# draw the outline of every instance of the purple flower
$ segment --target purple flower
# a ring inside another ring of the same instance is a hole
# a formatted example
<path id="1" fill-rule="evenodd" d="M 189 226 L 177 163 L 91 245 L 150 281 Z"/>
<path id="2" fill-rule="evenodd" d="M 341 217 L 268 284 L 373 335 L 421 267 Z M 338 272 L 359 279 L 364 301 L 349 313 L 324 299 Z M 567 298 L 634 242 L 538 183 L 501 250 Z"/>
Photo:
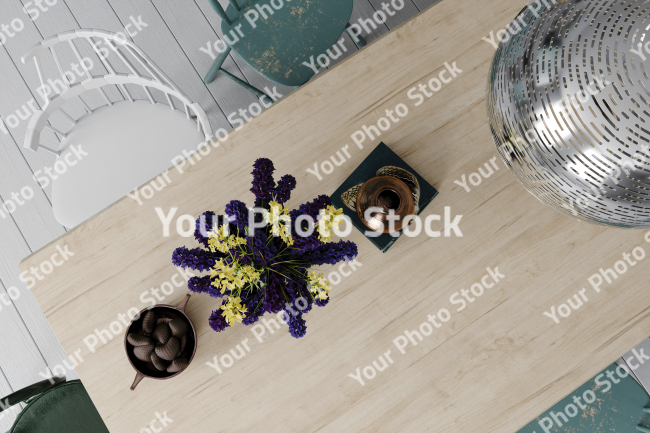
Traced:
<path id="1" fill-rule="evenodd" d="M 219 289 L 218 289 L 211 285 L 211 286 L 206 289 L 206 293 L 212 297 L 218 299 L 230 296 L 230 292 L 229 290 L 225 290 L 223 294 Z"/>
<path id="2" fill-rule="evenodd" d="M 324 244 L 319 240 L 317 231 L 310 236 L 306 237 L 302 237 L 299 235 L 294 236 L 294 245 L 293 251 L 294 257 L 298 257 L 305 252 L 317 249 Z"/>
<path id="3" fill-rule="evenodd" d="M 342 241 L 342 240 L 335 243 L 327 243 L 316 249 L 303 254 L 302 259 L 307 261 L 315 265 L 319 265 L 328 264 L 333 265 L 341 261 L 346 261 L 356 259 L 358 252 L 357 245 L 350 241 Z"/>
<path id="4" fill-rule="evenodd" d="M 221 215 L 215 215 L 214 212 L 209 211 L 205 212 L 196 219 L 196 228 L 194 234 L 195 238 L 206 248 L 208 248 L 209 232 L 215 228 L 225 224 L 229 224 L 229 219 Z M 230 224 L 230 230 L 232 231 L 237 226 Z"/>
<path id="5" fill-rule="evenodd" d="M 324 209 L 328 206 L 332 204 L 331 198 L 326 195 L 320 195 L 315 199 L 311 202 L 306 203 L 301 205 L 298 210 L 298 215 L 308 215 L 312 217 L 315 222 L 317 220 L 321 209 Z"/>
<path id="6" fill-rule="evenodd" d="M 289 302 L 293 304 L 295 300 L 302 296 L 307 295 L 307 285 L 305 281 L 302 277 L 296 275 L 292 275 L 289 277 L 285 278 L 286 289 L 286 293 L 289 299 Z"/>
<path id="7" fill-rule="evenodd" d="M 330 298 L 328 296 L 326 299 L 322 300 L 320 298 L 316 298 L 314 302 L 317 306 L 321 307 L 326 306 L 329 302 Z"/>
<path id="8" fill-rule="evenodd" d="M 266 312 L 270 312 L 275 314 L 281 311 L 285 308 L 285 303 L 286 301 L 283 294 L 282 284 L 277 274 L 270 272 L 268 277 L 266 279 L 266 286 L 264 289 L 263 307 Z"/>
<path id="9" fill-rule="evenodd" d="M 197 248 L 190 250 L 185 247 L 179 247 L 174 252 L 172 256 L 172 261 L 175 266 L 184 268 L 188 268 L 199 271 L 203 271 L 211 269 L 215 263 L 215 258 L 219 258 L 218 254 L 207 251 Z"/>
<path id="10" fill-rule="evenodd" d="M 258 207 L 262 206 L 270 199 L 275 187 L 275 182 L 273 178 L 273 173 L 275 169 L 273 164 L 268 158 L 261 158 L 256 160 L 253 166 L 254 168 L 252 173 L 253 179 L 251 191 L 256 197 L 255 206 Z"/>
<path id="11" fill-rule="evenodd" d="M 222 311 L 219 307 L 217 310 L 213 311 L 209 319 L 209 324 L 212 329 L 217 332 L 223 331 L 225 329 L 229 326 L 222 314 L 223 309 Z M 223 302 L 226 303 L 226 301 Z"/>
<path id="12" fill-rule="evenodd" d="M 275 197 L 277 202 L 282 204 L 289 200 L 291 195 L 291 191 L 296 187 L 296 182 L 295 178 L 291 175 L 287 174 L 282 177 L 279 182 L 275 190 Z"/>
<path id="13" fill-rule="evenodd" d="M 311 310 L 313 301 L 308 289 L 307 284 L 303 278 L 298 276 L 292 276 L 291 279 L 286 279 L 286 290 L 287 294 L 290 299 L 290 304 L 294 309 L 299 311 L 304 314 Z M 297 302 L 301 298 L 304 300 Z"/>
<path id="14" fill-rule="evenodd" d="M 319 240 L 316 226 L 320 212 L 332 203 L 328 195 L 321 195 L 291 212 L 293 245 L 288 245 L 279 237 L 270 237 L 267 227 L 245 235 L 249 220 L 249 211 L 245 203 L 237 200 L 230 201 L 225 207 L 226 217 L 209 211 L 202 214 L 196 222 L 195 237 L 203 248 L 189 249 L 185 247 L 177 248 L 171 257 L 175 266 L 208 272 L 219 258 L 226 263 L 237 262 L 241 265 L 250 265 L 260 272 L 261 285 L 249 284 L 236 294 L 248 311 L 242 321 L 247 326 L 256 323 L 264 314 L 284 311 L 290 334 L 296 338 L 304 337 L 307 328 L 303 316 L 312 309 L 313 305 L 324 306 L 330 299 L 321 300 L 313 297 L 305 280 L 305 274 L 312 265 L 332 264 L 356 258 L 358 251 L 354 243 L 347 241 L 325 244 Z M 255 207 L 267 207 L 272 197 L 280 203 L 287 203 L 296 185 L 296 179 L 290 175 L 284 175 L 276 185 L 273 177 L 275 168 L 269 159 L 263 158 L 254 161 L 252 191 L 256 196 Z M 227 253 L 214 252 L 209 249 L 209 232 L 223 225 L 227 225 L 231 233 L 246 237 L 246 242 L 230 249 Z M 192 276 L 187 283 L 191 292 L 224 300 L 233 294 L 228 290 L 222 291 L 214 286 L 217 276 Z M 209 324 L 212 329 L 218 332 L 230 327 L 223 316 L 223 310 L 219 308 L 210 315 Z M 295 226 L 300 216 L 308 216 L 300 228 Z M 261 221 L 262 216 L 258 212 L 255 216 L 255 222 Z M 300 234 L 310 229 L 314 229 L 310 236 Z"/>
<path id="15" fill-rule="evenodd" d="M 195 276 L 188 280 L 188 289 L 195 293 L 205 293 L 215 298 L 221 298 L 224 296 L 219 289 L 215 288 L 212 284 L 212 280 L 210 276 L 205 276 L 201 277 Z"/>
<path id="16" fill-rule="evenodd" d="M 225 208 L 225 212 L 228 216 L 231 223 L 237 225 L 239 232 L 242 236 L 246 232 L 246 228 L 248 225 L 249 211 L 247 207 L 243 202 L 237 200 L 233 200 L 227 204 Z"/>
<path id="17" fill-rule="evenodd" d="M 208 247 L 208 234 L 213 228 L 216 221 L 215 213 L 211 211 L 207 211 L 202 214 L 197 218 L 196 223 L 196 228 L 194 234 L 195 237 L 203 246 Z"/>
<path id="18" fill-rule="evenodd" d="M 246 316 L 242 322 L 245 325 L 250 325 L 258 321 L 261 316 L 265 314 L 265 311 L 262 304 L 262 291 L 256 290 L 247 297 L 244 302 L 246 306 L 247 310 Z"/>
<path id="19" fill-rule="evenodd" d="M 263 231 L 258 228 L 255 232 L 255 237 L 247 237 L 249 251 L 253 256 L 253 260 L 258 266 L 263 267 L 271 265 L 278 251 L 277 247 L 274 242 L 267 242 L 269 236 Z"/>
<path id="20" fill-rule="evenodd" d="M 319 240 L 318 228 L 317 223 L 319 214 L 321 209 L 325 209 L 328 205 L 331 205 L 331 199 L 325 195 L 321 195 L 312 201 L 302 205 L 297 209 L 290 211 L 290 215 L 292 222 L 292 233 L 294 241 L 292 256 L 303 254 L 306 251 L 310 251 L 320 247 L 324 244 Z M 298 231 L 298 218 L 302 215 L 308 216 L 307 219 L 301 217 L 300 228 L 300 234 Z M 308 236 L 303 233 L 309 233 L 311 225 L 311 235 Z"/>
<path id="21" fill-rule="evenodd" d="M 298 227 L 298 217 L 301 215 L 298 209 L 290 212 L 292 232 L 292 236 L 294 240 L 294 244 L 292 247 L 292 255 L 295 257 L 306 251 L 313 250 L 323 245 L 319 238 L 316 222 L 310 215 L 307 219 L 301 217 L 300 227 Z M 306 235 L 307 232 L 308 234 L 311 226 L 311 235 Z"/>
<path id="22" fill-rule="evenodd" d="M 295 338 L 299 338 L 303 337 L 306 333 L 307 328 L 305 321 L 300 313 L 295 316 L 289 312 L 285 311 L 284 318 L 287 323 L 289 327 L 289 333 Z"/>
<path id="23" fill-rule="evenodd" d="M 203 293 L 207 292 L 208 288 L 211 287 L 211 280 L 210 276 L 205 276 L 201 277 L 195 276 L 188 279 L 188 289 L 195 293 Z"/>

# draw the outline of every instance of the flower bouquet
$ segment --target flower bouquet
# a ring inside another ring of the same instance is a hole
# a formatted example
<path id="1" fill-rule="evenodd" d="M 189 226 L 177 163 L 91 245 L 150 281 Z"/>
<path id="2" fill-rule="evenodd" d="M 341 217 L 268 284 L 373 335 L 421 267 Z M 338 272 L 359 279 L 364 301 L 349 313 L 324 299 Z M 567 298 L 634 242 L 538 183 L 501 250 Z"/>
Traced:
<path id="1" fill-rule="evenodd" d="M 254 162 L 252 189 L 255 198 L 255 208 L 249 209 L 242 201 L 234 200 L 226 204 L 224 216 L 205 211 L 196 221 L 195 237 L 202 246 L 194 249 L 183 247 L 175 249 L 172 258 L 174 265 L 203 272 L 208 271 L 209 275 L 192 277 L 188 282 L 189 291 L 203 293 L 222 300 L 222 305 L 211 314 L 209 322 L 212 329 L 219 332 L 239 321 L 251 325 L 267 312 L 276 313 L 284 312 L 284 321 L 288 324 L 290 334 L 298 339 L 307 333 L 303 314 L 310 311 L 313 305 L 324 306 L 328 303 L 331 286 L 323 274 L 313 270 L 314 266 L 352 260 L 357 257 L 357 246 L 351 241 L 333 241 L 333 232 L 344 217 L 341 210 L 335 210 L 328 195 L 322 195 L 292 211 L 284 207 L 296 185 L 295 177 L 286 174 L 276 183 L 273 178 L 274 166 L 270 159 L 262 158 Z"/>

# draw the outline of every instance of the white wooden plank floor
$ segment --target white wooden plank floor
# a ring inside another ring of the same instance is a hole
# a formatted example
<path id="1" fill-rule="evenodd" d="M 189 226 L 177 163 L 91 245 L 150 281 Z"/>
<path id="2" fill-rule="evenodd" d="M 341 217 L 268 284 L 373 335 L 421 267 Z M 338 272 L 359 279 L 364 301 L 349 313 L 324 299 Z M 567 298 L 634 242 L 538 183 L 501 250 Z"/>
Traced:
<path id="1" fill-rule="evenodd" d="M 55 163 L 53 155 L 24 149 L 22 145 L 31 111 L 43 101 L 37 90 L 39 81 L 33 64 L 24 65 L 20 58 L 34 43 L 58 33 L 83 27 L 122 32 L 128 23 L 139 20 L 147 24 L 132 38 L 192 100 L 199 103 L 207 113 L 213 128 L 232 128 L 227 115 L 258 101 L 252 94 L 222 75 L 207 86 L 202 80 L 213 61 L 208 54 L 199 49 L 221 38 L 220 21 L 206 0 L 189 0 L 181 2 L 166 0 L 50 0 L 46 10 L 39 10 L 37 19 L 34 2 L 26 0 L 1 0 L 0 5 L 0 24 L 10 24 L 12 20 L 22 28 L 0 45 L 0 199 L 10 210 L 16 193 L 30 189 L 34 192 L 33 197 L 17 207 L 12 213 L 0 213 L 0 359 L 0 397 L 43 379 L 48 370 L 61 365 L 67 358 L 28 288 L 19 280 L 18 264 L 26 256 L 65 233 L 65 229 L 55 220 L 52 212 L 50 187 L 41 188 L 34 175 Z M 403 0 L 404 6 L 399 12 L 364 36 L 369 43 L 438 0 Z M 259 88 L 273 88 L 273 84 L 257 73 L 234 53 L 224 63 L 225 70 Z M 386 3 L 401 6 L 402 0 L 354 0 L 354 10 L 351 22 L 369 18 Z M 0 432 L 8 431 L 17 414 L 18 410 L 0 415 Z M 350 37 L 344 33 L 348 53 L 331 63 L 330 67 L 359 49 Z M 90 56 L 98 69 L 101 62 L 93 52 L 82 52 L 82 56 Z M 279 94 L 286 95 L 294 89 L 277 85 Z M 46 72 L 56 72 L 54 63 L 43 63 Z M 112 89 L 109 98 L 119 100 L 118 89 Z M 90 97 L 84 100 L 91 106 L 101 103 Z M 67 371 L 68 378 L 76 378 L 74 371 Z M 47 140 L 53 143 L 56 138 L 51 132 Z M 80 105 L 70 108 L 74 111 L 82 109 Z M 62 63 L 69 62 L 73 58 L 63 58 Z"/>

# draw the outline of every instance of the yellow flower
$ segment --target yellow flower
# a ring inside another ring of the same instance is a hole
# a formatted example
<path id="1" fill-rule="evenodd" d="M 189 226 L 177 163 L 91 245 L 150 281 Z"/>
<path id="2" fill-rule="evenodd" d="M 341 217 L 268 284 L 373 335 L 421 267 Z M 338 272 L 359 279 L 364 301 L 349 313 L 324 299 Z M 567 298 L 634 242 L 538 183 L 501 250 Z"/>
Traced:
<path id="1" fill-rule="evenodd" d="M 260 272 L 250 265 L 240 266 L 236 274 L 241 277 L 241 279 L 247 283 L 253 284 L 259 281 L 260 277 Z"/>
<path id="2" fill-rule="evenodd" d="M 272 232 L 273 236 L 280 236 L 284 242 L 292 246 L 294 242 L 291 233 L 291 221 L 286 209 L 279 203 L 274 200 L 269 203 L 270 210 L 264 213 L 264 217 L 267 224 L 268 225 L 272 226 Z"/>
<path id="3" fill-rule="evenodd" d="M 220 289 L 222 294 L 227 290 L 232 290 L 236 288 L 235 283 L 235 273 L 234 264 L 227 264 L 221 260 L 217 260 L 215 264 L 211 270 L 211 277 L 213 277 L 212 285 L 216 288 Z"/>
<path id="4" fill-rule="evenodd" d="M 225 293 L 226 290 L 234 291 L 243 289 L 246 284 L 258 284 L 260 280 L 260 273 L 252 265 L 241 265 L 236 261 L 230 264 L 225 263 L 220 258 L 215 264 L 211 270 L 211 277 L 213 277 L 213 281 L 212 285 L 216 288 L 220 289 L 221 293 Z"/>
<path id="5" fill-rule="evenodd" d="M 220 308 L 224 310 L 222 314 L 231 327 L 236 322 L 241 322 L 247 316 L 243 313 L 247 312 L 247 308 L 241 304 L 241 297 L 229 297 L 227 304 L 221 306 Z"/>
<path id="6" fill-rule="evenodd" d="M 208 247 L 214 252 L 218 251 L 226 254 L 230 249 L 241 245 L 245 245 L 247 242 L 245 238 L 239 237 L 229 233 L 229 225 L 221 225 L 220 227 L 209 232 Z"/>
<path id="7" fill-rule="evenodd" d="M 309 289 L 314 295 L 316 297 L 322 300 L 326 300 L 328 298 L 331 287 L 331 283 L 325 278 L 323 273 L 317 273 L 312 271 L 308 273 L 308 279 Z"/>
<path id="8" fill-rule="evenodd" d="M 284 242 L 288 245 L 293 245 L 294 241 L 290 233 L 290 224 L 285 224 L 281 230 L 280 232 L 280 236 Z"/>
<path id="9" fill-rule="evenodd" d="M 325 209 L 320 211 L 320 215 L 321 217 L 318 222 L 318 228 L 319 238 L 322 242 L 327 243 L 332 242 L 333 238 L 333 230 L 338 230 L 339 226 L 343 219 L 343 209 L 336 209 L 334 206 L 330 205 Z"/>

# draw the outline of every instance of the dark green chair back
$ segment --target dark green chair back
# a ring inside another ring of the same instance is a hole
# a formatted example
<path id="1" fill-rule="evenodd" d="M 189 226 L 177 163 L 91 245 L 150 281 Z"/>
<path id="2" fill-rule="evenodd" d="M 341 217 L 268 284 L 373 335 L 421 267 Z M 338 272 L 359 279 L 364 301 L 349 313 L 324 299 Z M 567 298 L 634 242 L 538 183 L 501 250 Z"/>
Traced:
<path id="1" fill-rule="evenodd" d="M 264 0 L 230 0 L 229 6 L 224 10 L 218 0 L 209 0 L 212 6 L 222 19 L 221 26 L 225 41 L 245 62 L 262 75 L 279 84 L 296 87 L 306 83 L 314 74 L 314 70 L 302 63 L 316 60 L 319 55 L 326 55 L 338 41 L 345 30 L 353 10 L 353 0 Z M 278 9 L 273 8 L 271 4 L 284 4 Z"/>
<path id="2" fill-rule="evenodd" d="M 78 379 L 68 382 L 59 381 L 53 385 L 48 381 L 44 381 L 9 396 L 5 400 L 11 404 L 29 397 L 27 406 L 21 412 L 9 433 L 109 433 L 103 421 L 82 384 Z"/>

